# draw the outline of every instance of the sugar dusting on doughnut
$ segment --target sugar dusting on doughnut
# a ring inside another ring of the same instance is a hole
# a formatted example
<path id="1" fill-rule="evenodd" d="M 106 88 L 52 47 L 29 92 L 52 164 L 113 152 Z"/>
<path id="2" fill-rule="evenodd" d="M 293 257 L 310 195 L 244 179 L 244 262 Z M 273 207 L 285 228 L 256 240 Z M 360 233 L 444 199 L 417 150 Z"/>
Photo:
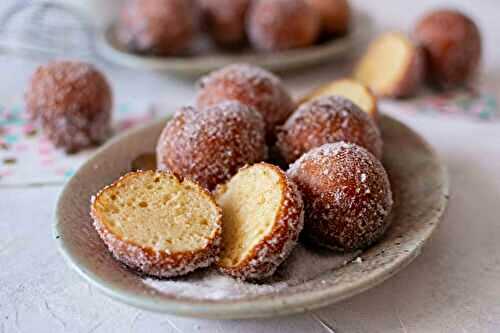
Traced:
<path id="1" fill-rule="evenodd" d="M 26 108 L 30 118 L 40 123 L 46 135 L 55 146 L 63 148 L 68 152 L 76 152 L 80 150 L 100 143 L 106 139 L 110 133 L 111 121 L 112 95 L 111 89 L 104 75 L 92 65 L 84 62 L 63 60 L 65 61 L 53 61 L 37 68 L 30 81 L 25 96 Z"/>
<path id="2" fill-rule="evenodd" d="M 314 243 L 330 248 L 340 250 L 352 250 L 366 247 L 378 239 L 384 233 L 390 222 L 388 217 L 393 205 L 391 188 L 387 174 L 380 161 L 365 149 L 352 143 L 339 142 L 322 146 L 312 150 L 304 155 L 291 165 L 287 173 L 298 186 L 302 193 L 305 204 L 306 217 L 304 236 Z"/>
<path id="3" fill-rule="evenodd" d="M 308 4 L 303 0 L 256 0 L 251 7 L 248 16 L 248 25 L 247 29 L 250 41 L 255 48 L 267 51 L 277 51 L 309 46 L 313 44 L 317 39 L 319 35 L 321 27 L 321 20 L 319 14 Z"/>
<path id="4" fill-rule="evenodd" d="M 381 158 L 383 142 L 377 125 L 369 115 L 349 100 L 340 96 L 329 95 L 321 97 L 310 102 L 302 104 L 283 125 L 277 131 L 277 145 L 283 157 L 290 163 L 294 161 L 309 150 L 327 143 L 332 143 L 340 141 L 352 142 L 364 147 L 374 154 L 377 158 Z"/>
<path id="5" fill-rule="evenodd" d="M 120 42 L 130 50 L 134 52 L 146 53 L 162 55 L 173 55 L 178 54 L 188 47 L 194 36 L 195 26 L 192 0 L 129 0 L 124 6 L 120 14 L 117 30 L 117 37 Z"/>
<path id="6" fill-rule="evenodd" d="M 267 158 L 267 148 L 265 141 L 264 123 L 261 115 L 250 107 L 234 101 L 227 101 L 199 111 L 193 107 L 185 107 L 180 109 L 166 125 L 157 144 L 157 159 L 159 168 L 171 171 L 178 176 L 189 178 L 210 189 L 227 180 L 239 170 L 244 165 L 259 162 Z"/>
<path id="7" fill-rule="evenodd" d="M 246 64 L 233 64 L 213 72 L 199 80 L 199 90 L 197 96 L 197 106 L 201 109 L 214 105 L 226 100 L 235 100 L 252 107 L 262 114 L 266 124 L 266 130 L 268 138 L 273 136 L 275 126 L 284 122 L 293 111 L 293 102 L 290 96 L 285 89 L 280 79 L 273 74 L 261 68 Z"/>

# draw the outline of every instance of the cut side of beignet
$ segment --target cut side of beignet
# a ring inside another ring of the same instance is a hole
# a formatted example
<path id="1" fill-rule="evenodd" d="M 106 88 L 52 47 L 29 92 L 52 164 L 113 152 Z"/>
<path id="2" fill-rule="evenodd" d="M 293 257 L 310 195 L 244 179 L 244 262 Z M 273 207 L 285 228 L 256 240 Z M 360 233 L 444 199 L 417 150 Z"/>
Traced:
<path id="1" fill-rule="evenodd" d="M 371 43 L 355 69 L 354 74 L 354 78 L 369 87 L 376 95 L 384 97 L 405 97 L 414 94 L 422 81 L 424 73 L 424 61 L 421 49 L 414 44 L 406 35 L 398 32 L 389 32 L 383 34 Z"/>
<path id="2" fill-rule="evenodd" d="M 129 173 L 103 189 L 91 201 L 91 215 L 96 229 L 109 250 L 115 258 L 127 266 L 141 273 L 161 278 L 182 275 L 200 267 L 206 267 L 215 261 L 220 251 L 221 235 L 221 211 L 209 193 L 197 184 L 187 180 L 181 181 L 171 173 L 159 171 L 139 171 Z"/>
<path id="3" fill-rule="evenodd" d="M 241 279 L 261 279 L 272 275 L 276 269 L 286 258 L 296 244 L 299 234 L 303 227 L 303 203 L 299 192 L 296 186 L 279 167 L 266 163 L 259 163 L 242 169 L 224 185 L 218 187 L 215 194 L 216 200 L 223 212 L 222 250 L 218 263 L 220 270 L 228 274 Z"/>
<path id="4" fill-rule="evenodd" d="M 378 111 L 377 108 L 377 98 L 366 85 L 351 79 L 345 78 L 343 79 L 335 80 L 320 87 L 314 90 L 299 101 L 299 105 L 309 101 L 317 99 L 324 96 L 332 95 L 336 95 L 344 97 L 348 99 L 358 106 L 376 120 Z"/>

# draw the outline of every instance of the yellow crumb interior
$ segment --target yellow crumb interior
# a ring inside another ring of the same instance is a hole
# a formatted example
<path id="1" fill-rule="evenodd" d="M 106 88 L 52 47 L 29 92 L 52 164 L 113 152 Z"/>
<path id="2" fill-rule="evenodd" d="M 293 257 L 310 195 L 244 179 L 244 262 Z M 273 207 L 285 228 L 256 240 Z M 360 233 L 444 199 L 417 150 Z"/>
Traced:
<path id="1" fill-rule="evenodd" d="M 355 79 L 370 87 L 376 94 L 384 95 L 393 89 L 395 84 L 399 84 L 407 69 L 410 65 L 412 54 L 414 51 L 413 46 L 406 36 L 400 33 L 386 33 L 372 43 L 356 68 L 354 75 Z"/>
<path id="2" fill-rule="evenodd" d="M 203 248 L 214 235 L 217 228 L 217 206 L 193 184 L 189 182 L 180 183 L 176 178 L 168 174 L 153 172 L 147 172 L 128 176 L 119 181 L 118 185 L 109 187 L 101 194 L 96 202 L 96 206 L 102 222 L 109 230 L 123 239 L 135 244 L 166 252 L 191 251 Z"/>
<path id="3" fill-rule="evenodd" d="M 323 96 L 332 95 L 338 95 L 346 98 L 350 100 L 360 107 L 361 109 L 370 114 L 374 113 L 376 109 L 375 101 L 373 97 L 370 93 L 365 86 L 353 80 L 346 79 L 342 80 L 335 81 L 330 84 L 324 86 L 315 91 L 309 100 L 318 98 Z"/>
<path id="4" fill-rule="evenodd" d="M 220 259 L 220 264 L 224 267 L 233 267 L 238 265 L 249 255 L 251 250 L 267 235 L 272 231 L 282 200 L 282 193 L 279 174 L 268 167 L 257 165 L 239 171 L 216 195 L 216 200 L 223 212 L 223 249 Z"/>

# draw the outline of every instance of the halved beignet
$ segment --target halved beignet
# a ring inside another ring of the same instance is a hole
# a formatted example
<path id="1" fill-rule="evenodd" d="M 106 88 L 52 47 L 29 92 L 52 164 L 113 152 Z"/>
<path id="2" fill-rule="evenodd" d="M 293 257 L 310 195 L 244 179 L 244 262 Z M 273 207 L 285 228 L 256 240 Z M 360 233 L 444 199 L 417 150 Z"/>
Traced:
<path id="1" fill-rule="evenodd" d="M 91 201 L 91 214 L 95 228 L 113 256 L 127 266 L 141 273 L 161 278 L 182 275 L 200 267 L 206 267 L 215 261 L 220 251 L 221 235 L 221 211 L 209 193 L 197 184 L 187 180 L 181 181 L 171 173 L 160 171 L 138 171 L 128 173 L 110 185 L 101 190 Z"/>
<path id="2" fill-rule="evenodd" d="M 327 95 L 336 95 L 344 97 L 350 100 L 373 118 L 376 119 L 378 114 L 377 101 L 376 97 L 366 85 L 352 79 L 345 78 L 341 79 L 335 80 L 320 87 L 314 90 L 299 101 L 299 105 L 309 101 L 314 100 Z"/>
<path id="3" fill-rule="evenodd" d="M 355 69 L 354 74 L 354 78 L 359 81 L 368 86 L 376 95 L 384 97 L 406 97 L 414 94 L 419 87 L 423 79 L 425 71 L 423 51 L 406 36 L 402 33 L 396 32 L 389 32 L 383 34 L 371 43 Z"/>
<path id="4" fill-rule="evenodd" d="M 276 269 L 286 258 L 296 244 L 300 232 L 304 222 L 302 197 L 296 186 L 279 167 L 263 162 L 242 169 L 224 185 L 219 186 L 215 192 L 216 200 L 223 212 L 222 250 L 218 263 L 219 268 L 225 273 L 241 279 L 261 279 L 272 275 Z"/>

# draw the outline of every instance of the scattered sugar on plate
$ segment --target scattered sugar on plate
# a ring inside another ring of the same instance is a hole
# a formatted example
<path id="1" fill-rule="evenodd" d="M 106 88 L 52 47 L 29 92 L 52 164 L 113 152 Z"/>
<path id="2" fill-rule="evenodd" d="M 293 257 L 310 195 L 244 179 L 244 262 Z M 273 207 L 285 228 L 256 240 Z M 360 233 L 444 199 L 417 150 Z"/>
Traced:
<path id="1" fill-rule="evenodd" d="M 275 293 L 317 278 L 326 273 L 339 268 L 359 257 L 360 252 L 348 253 L 336 253 L 331 251 L 319 249 L 309 249 L 299 244 L 293 251 L 291 255 L 287 260 L 278 270 L 274 276 L 267 280 L 259 283 L 241 281 L 225 275 L 212 268 L 195 272 L 179 278 L 164 280 L 146 278 L 142 281 L 147 287 L 151 288 L 153 293 L 158 293 L 168 296 L 201 300 L 218 300 L 239 299 Z M 321 279 L 321 284 L 326 284 L 326 280 Z"/>

